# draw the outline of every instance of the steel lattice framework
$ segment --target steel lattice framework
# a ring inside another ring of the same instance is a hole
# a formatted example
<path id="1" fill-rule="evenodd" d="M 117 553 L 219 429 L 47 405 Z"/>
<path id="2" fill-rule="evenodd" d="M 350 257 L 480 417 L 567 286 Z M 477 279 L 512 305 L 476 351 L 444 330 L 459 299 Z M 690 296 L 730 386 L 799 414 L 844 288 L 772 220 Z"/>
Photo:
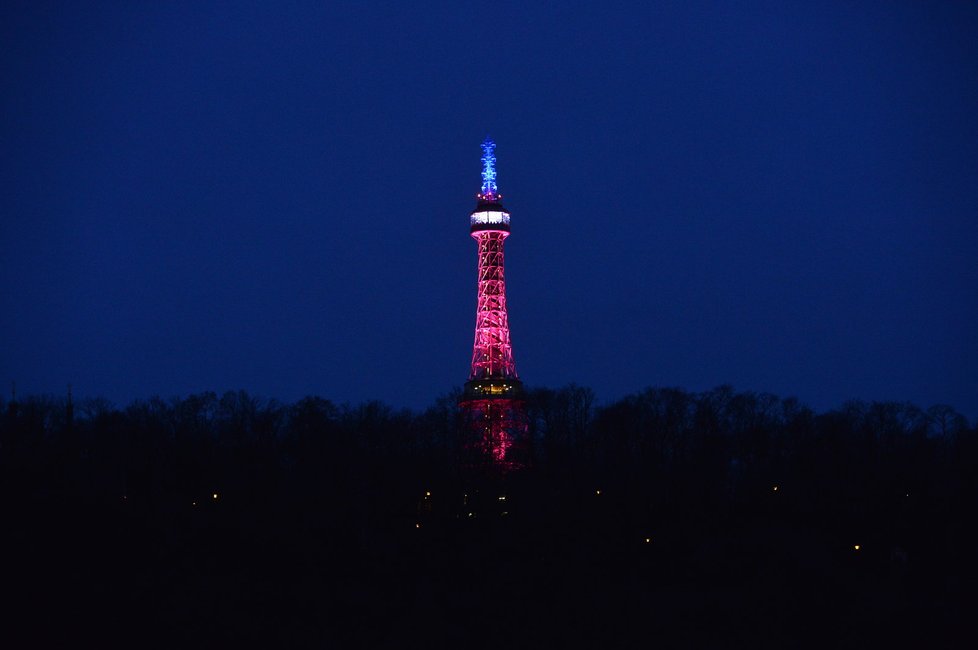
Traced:
<path id="1" fill-rule="evenodd" d="M 526 467 L 528 463 L 528 454 L 526 437 L 527 425 L 523 400 L 515 398 L 483 399 L 467 400 L 462 403 L 465 417 L 465 431 L 467 439 L 464 444 L 465 464 L 470 467 L 488 468 L 505 472 Z"/>
<path id="2" fill-rule="evenodd" d="M 497 230 L 481 230 L 472 233 L 478 244 L 478 295 L 474 344 L 469 380 L 506 379 L 517 379 L 510 337 L 505 291 L 503 244 L 509 232 Z"/>
<path id="3" fill-rule="evenodd" d="M 496 183 L 495 144 L 488 138 L 482 144 L 482 184 L 477 206 L 470 216 L 471 234 L 478 246 L 478 284 L 475 335 L 469 380 L 465 385 L 461 403 L 465 415 L 468 440 L 462 445 L 468 457 L 467 464 L 479 463 L 501 471 L 523 468 L 528 462 L 527 425 L 522 385 L 516 372 L 510 336 L 505 290 L 504 257 L 504 243 L 510 232 L 510 215 L 502 206 Z"/>

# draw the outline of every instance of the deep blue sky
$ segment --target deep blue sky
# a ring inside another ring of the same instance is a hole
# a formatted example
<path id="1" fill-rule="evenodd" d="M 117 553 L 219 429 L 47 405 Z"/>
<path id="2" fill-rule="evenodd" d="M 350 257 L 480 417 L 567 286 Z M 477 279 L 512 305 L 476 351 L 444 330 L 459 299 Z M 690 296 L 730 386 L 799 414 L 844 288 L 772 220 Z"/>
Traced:
<path id="1" fill-rule="evenodd" d="M 654 384 L 702 390 L 719 384 L 795 396 L 821 410 L 854 398 L 950 403 L 973 419 L 978 410 L 978 7 L 967 2 L 565 3 L 99 3 L 42 3 L 34 0 L 0 7 L 0 378 L 27 393 L 74 391 L 126 403 L 132 398 L 240 388 L 286 401 L 314 393 L 339 401 L 378 398 L 397 406 L 423 407 L 467 378 L 475 320 L 475 247 L 466 226 L 479 184 L 479 143 L 488 132 L 498 142 L 499 184 L 515 226 L 506 247 L 509 306 L 518 371 L 529 385 L 590 384 L 603 402 Z"/>

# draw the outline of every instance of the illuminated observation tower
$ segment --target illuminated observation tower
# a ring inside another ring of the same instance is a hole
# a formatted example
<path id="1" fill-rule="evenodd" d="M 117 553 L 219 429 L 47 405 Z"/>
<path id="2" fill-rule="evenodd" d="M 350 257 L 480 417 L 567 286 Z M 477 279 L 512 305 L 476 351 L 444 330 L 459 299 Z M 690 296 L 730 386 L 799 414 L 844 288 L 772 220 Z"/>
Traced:
<path id="1" fill-rule="evenodd" d="M 482 144 L 482 185 L 477 204 L 470 217 L 470 232 L 478 247 L 478 283 L 475 334 L 470 372 L 460 402 L 465 419 L 466 440 L 463 447 L 469 463 L 480 464 L 504 471 L 525 467 L 528 461 L 527 427 L 523 387 L 516 372 L 509 330 L 504 277 L 504 242 L 510 233 L 510 215 L 502 206 L 496 180 L 495 143 L 487 137 Z"/>

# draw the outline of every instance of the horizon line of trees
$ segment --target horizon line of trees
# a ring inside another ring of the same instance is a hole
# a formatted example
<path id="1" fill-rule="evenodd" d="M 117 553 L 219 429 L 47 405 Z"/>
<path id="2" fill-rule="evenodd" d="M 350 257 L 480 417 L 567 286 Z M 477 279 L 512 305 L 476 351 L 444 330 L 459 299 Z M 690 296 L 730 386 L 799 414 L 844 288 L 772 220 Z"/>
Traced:
<path id="1" fill-rule="evenodd" d="M 939 403 L 924 409 L 908 401 L 885 401 L 847 400 L 841 406 L 819 413 L 794 397 L 783 398 L 767 392 L 737 391 L 727 383 L 706 391 L 696 392 L 674 387 L 649 387 L 600 406 L 592 388 L 571 383 L 560 388 L 529 387 L 526 400 L 532 435 L 545 437 L 550 433 L 579 440 L 592 424 L 630 412 L 640 413 L 645 426 L 665 425 L 672 430 L 703 426 L 730 432 L 751 427 L 778 427 L 799 419 L 836 418 L 862 420 L 860 426 L 879 427 L 888 431 L 947 437 L 978 427 L 950 405 Z M 21 419 L 32 431 L 50 434 L 76 424 L 99 421 L 116 414 L 126 417 L 150 413 L 171 419 L 170 427 L 175 430 L 185 425 L 188 417 L 200 424 L 226 427 L 230 423 L 246 427 L 248 431 L 274 435 L 284 434 L 296 415 L 313 408 L 332 420 L 381 416 L 402 420 L 456 415 L 461 390 L 456 388 L 437 398 L 432 405 L 419 411 L 409 408 L 395 408 L 380 400 L 370 399 L 357 404 L 340 403 L 312 394 L 290 403 L 249 393 L 241 389 L 219 395 L 212 390 L 182 396 L 138 398 L 121 408 L 102 396 L 73 401 L 71 397 L 41 393 L 10 399 L 0 396 L 0 413 L 6 413 L 8 426 L 12 418 Z"/>
<path id="2" fill-rule="evenodd" d="M 181 397 L 139 399 L 120 409 L 101 397 L 72 404 L 65 398 L 42 395 L 0 402 L 0 478 L 9 485 L 59 483 L 70 480 L 91 490 L 121 494 L 135 489 L 159 495 L 173 490 L 206 492 L 222 484 L 253 492 L 249 485 L 279 481 L 290 472 L 310 486 L 322 482 L 414 485 L 457 478 L 463 422 L 456 389 L 422 411 L 396 410 L 379 401 L 340 405 L 312 395 L 290 404 L 258 397 L 241 390 L 224 393 L 204 392 Z M 775 482 L 787 476 L 804 477 L 811 490 L 837 484 L 925 486 L 949 494 L 978 480 L 978 427 L 947 404 L 923 409 L 906 402 L 851 402 L 820 414 L 791 397 L 735 390 L 727 384 L 701 393 L 675 388 L 649 388 L 599 407 L 592 389 L 572 384 L 558 389 L 528 389 L 526 405 L 533 472 L 596 484 L 632 483 L 641 491 L 693 480 L 717 498 L 750 481 Z"/>

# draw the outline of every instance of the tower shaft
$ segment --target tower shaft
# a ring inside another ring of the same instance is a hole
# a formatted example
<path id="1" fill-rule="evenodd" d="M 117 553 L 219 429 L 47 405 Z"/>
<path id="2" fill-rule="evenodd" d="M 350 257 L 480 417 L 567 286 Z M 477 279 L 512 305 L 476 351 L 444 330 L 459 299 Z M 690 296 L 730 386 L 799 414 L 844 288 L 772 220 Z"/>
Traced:
<path id="1" fill-rule="evenodd" d="M 482 230 L 471 233 L 478 243 L 478 292 L 474 346 L 469 380 L 517 380 L 510 336 L 506 303 L 504 269 L 504 242 L 509 232 L 494 230 Z"/>

